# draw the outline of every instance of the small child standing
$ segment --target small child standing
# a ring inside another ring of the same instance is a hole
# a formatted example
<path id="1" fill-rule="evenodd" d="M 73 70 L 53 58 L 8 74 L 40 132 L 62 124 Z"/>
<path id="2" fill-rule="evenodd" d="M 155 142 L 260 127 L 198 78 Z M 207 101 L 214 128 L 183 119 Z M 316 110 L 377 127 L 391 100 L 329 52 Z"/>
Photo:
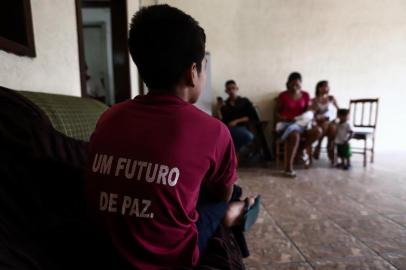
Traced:
<path id="1" fill-rule="evenodd" d="M 337 131 L 336 135 L 335 142 L 337 146 L 337 155 L 340 160 L 336 167 L 342 168 L 347 171 L 351 166 L 350 158 L 352 154 L 351 149 L 349 142 L 352 136 L 353 132 L 351 125 L 348 123 L 349 117 L 349 109 L 338 109 L 337 115 L 339 122 L 337 125 Z"/>

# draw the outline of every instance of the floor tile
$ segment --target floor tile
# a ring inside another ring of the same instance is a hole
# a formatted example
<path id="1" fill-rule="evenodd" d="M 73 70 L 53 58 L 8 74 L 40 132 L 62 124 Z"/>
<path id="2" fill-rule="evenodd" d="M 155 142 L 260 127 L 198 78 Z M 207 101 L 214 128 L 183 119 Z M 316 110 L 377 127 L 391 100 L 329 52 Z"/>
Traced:
<path id="1" fill-rule="evenodd" d="M 304 261 L 303 257 L 300 254 L 293 244 L 273 222 L 268 214 L 264 211 L 262 211 L 258 223 L 254 225 L 250 232 L 246 233 L 246 237 L 249 244 L 251 255 L 248 261 L 262 263 L 276 263 L 297 262 Z"/>
<path id="2" fill-rule="evenodd" d="M 406 214 L 402 214 L 404 215 L 388 215 L 387 217 L 395 222 L 400 225 L 404 227 L 406 227 Z M 406 205 L 406 202 L 405 203 Z"/>
<path id="3" fill-rule="evenodd" d="M 344 229 L 355 236 L 361 239 L 387 239 L 406 238 L 406 229 L 387 218 L 379 216 L 360 217 L 351 218 L 344 220 L 338 220 L 337 223 Z"/>
<path id="4" fill-rule="evenodd" d="M 334 223 L 328 220 L 322 220 L 324 221 L 302 222 L 286 224 L 282 226 L 282 230 L 288 235 L 290 239 L 296 242 L 300 241 L 301 242 L 315 243 L 324 242 L 327 240 L 334 241 L 341 241 L 352 240 L 354 239 L 351 235 L 344 231 L 338 226 Z"/>
<path id="5" fill-rule="evenodd" d="M 397 270 L 391 264 L 382 259 L 378 258 L 354 258 L 350 259 L 344 260 L 339 260 L 325 261 L 312 263 L 315 270 Z"/>
<path id="6" fill-rule="evenodd" d="M 252 255 L 245 261 L 248 269 L 376 269 L 406 269 L 406 176 L 403 171 L 404 165 L 401 158 L 393 159 L 385 159 L 378 155 L 376 161 L 363 169 L 361 159 L 354 159 L 353 169 L 349 171 L 332 169 L 324 158 L 315 162 L 314 167 L 308 170 L 297 167 L 297 177 L 294 179 L 282 177 L 279 171 L 272 167 L 266 168 L 266 166 L 245 168 L 239 168 L 239 183 L 245 190 L 244 194 L 261 194 L 263 199 L 260 220 L 246 236 Z"/>
<path id="7" fill-rule="evenodd" d="M 383 256 L 388 253 L 393 254 L 398 254 L 406 256 L 406 237 L 402 237 L 393 239 L 379 239 L 371 237 L 372 238 L 369 238 L 363 239 L 363 243 L 377 253 Z"/>
<path id="8" fill-rule="evenodd" d="M 270 214 L 278 224 L 291 223 L 300 220 L 304 222 L 307 221 L 318 220 L 322 218 L 322 213 L 316 209 L 304 200 L 293 197 L 281 197 L 272 199 L 264 198 L 264 203 Z"/>
<path id="9" fill-rule="evenodd" d="M 387 254 L 383 256 L 385 257 L 384 258 L 397 268 L 397 269 L 402 270 L 406 270 L 406 255 L 392 254 Z"/>
<path id="10" fill-rule="evenodd" d="M 312 270 L 311 266 L 309 264 L 305 263 L 284 263 L 282 264 L 267 264 L 263 265 L 259 264 L 246 264 L 246 269 L 249 270 Z"/>

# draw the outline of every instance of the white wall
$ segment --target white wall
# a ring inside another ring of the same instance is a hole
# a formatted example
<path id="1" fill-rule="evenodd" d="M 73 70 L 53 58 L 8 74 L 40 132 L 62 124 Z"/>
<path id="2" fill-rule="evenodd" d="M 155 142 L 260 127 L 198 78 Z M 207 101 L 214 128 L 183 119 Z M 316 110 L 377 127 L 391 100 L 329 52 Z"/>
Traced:
<path id="1" fill-rule="evenodd" d="M 75 2 L 72 0 L 31 0 L 32 16 L 33 22 L 36 56 L 35 58 L 22 57 L 0 50 L 0 85 L 6 87 L 19 90 L 26 90 L 42 92 L 48 92 L 80 96 L 81 92 L 80 87 L 76 19 Z"/>
<path id="2" fill-rule="evenodd" d="M 207 34 L 207 49 L 212 55 L 212 82 L 214 89 L 214 95 L 224 95 L 223 84 L 228 79 L 236 79 L 240 87 L 240 94 L 248 97 L 261 107 L 264 118 L 271 119 L 271 101 L 284 87 L 287 76 L 292 71 L 300 71 L 304 78 L 303 86 L 313 95 L 314 87 L 318 80 L 326 79 L 330 81 L 332 93 L 337 97 L 341 106 L 346 107 L 350 98 L 380 97 L 381 101 L 379 117 L 377 145 L 378 150 L 406 149 L 406 107 L 405 103 L 406 71 L 406 1 L 402 0 L 234 0 L 210 0 L 200 1 L 178 0 L 159 0 L 159 3 L 168 3 L 181 9 L 190 14 L 200 22 Z"/>
<path id="3" fill-rule="evenodd" d="M 22 57 L 0 50 L 0 86 L 6 87 L 19 90 L 26 90 L 80 96 L 81 94 L 78 53 L 76 15 L 75 0 L 31 0 L 35 44 L 37 56 L 34 58 Z M 133 97 L 138 94 L 138 74 L 135 66 L 130 60 L 131 84 L 131 92 Z M 127 0 L 128 21 L 130 22 L 130 17 L 139 9 L 139 0 Z"/>

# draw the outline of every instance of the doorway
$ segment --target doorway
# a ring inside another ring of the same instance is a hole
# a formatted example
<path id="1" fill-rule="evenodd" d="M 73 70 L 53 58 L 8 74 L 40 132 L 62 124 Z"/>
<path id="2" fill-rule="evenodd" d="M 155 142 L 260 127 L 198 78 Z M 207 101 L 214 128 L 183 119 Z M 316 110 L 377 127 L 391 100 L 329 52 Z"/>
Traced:
<path id="1" fill-rule="evenodd" d="M 80 71 L 82 96 L 94 98 L 110 105 L 123 101 L 131 97 L 130 72 L 127 39 L 127 11 L 126 0 L 76 0 L 76 7 Z"/>

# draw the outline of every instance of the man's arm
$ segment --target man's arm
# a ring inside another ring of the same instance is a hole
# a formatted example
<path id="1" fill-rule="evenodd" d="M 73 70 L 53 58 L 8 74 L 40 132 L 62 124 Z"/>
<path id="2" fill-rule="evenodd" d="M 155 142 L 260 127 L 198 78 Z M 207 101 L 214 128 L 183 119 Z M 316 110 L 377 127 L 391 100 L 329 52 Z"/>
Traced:
<path id="1" fill-rule="evenodd" d="M 244 123 L 249 121 L 249 117 L 247 116 L 246 116 L 236 119 L 233 120 L 228 123 L 229 128 L 230 127 L 234 127 L 241 123 Z"/>

